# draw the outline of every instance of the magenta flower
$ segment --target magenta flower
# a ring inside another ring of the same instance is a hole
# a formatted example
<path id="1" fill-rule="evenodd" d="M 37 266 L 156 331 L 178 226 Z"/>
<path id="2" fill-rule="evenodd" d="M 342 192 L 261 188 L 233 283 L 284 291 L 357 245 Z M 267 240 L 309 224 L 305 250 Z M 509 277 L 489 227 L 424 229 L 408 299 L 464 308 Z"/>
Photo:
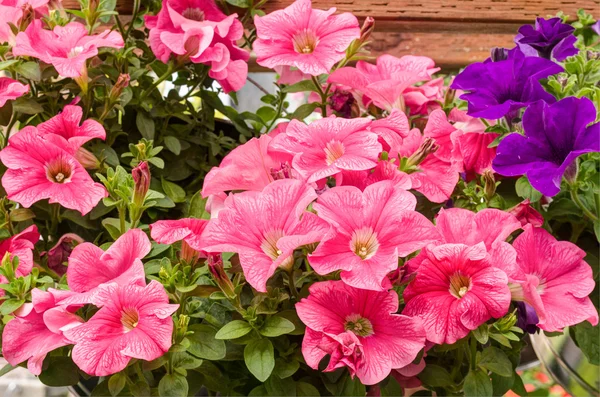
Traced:
<path id="1" fill-rule="evenodd" d="M 75 343 L 72 353 L 73 360 L 80 369 L 92 376 L 107 376 L 123 370 L 132 358 L 149 361 L 159 358 L 168 351 L 172 343 L 173 321 L 171 316 L 180 305 L 170 304 L 167 294 L 160 282 L 153 280 L 146 287 L 134 284 L 122 285 L 112 283 L 102 286 L 94 302 L 100 309 L 90 320 L 79 326 L 66 331 L 65 335 Z"/>
<path id="2" fill-rule="evenodd" d="M 302 177 L 311 183 L 336 174 L 343 170 L 365 170 L 373 168 L 377 165 L 377 159 L 382 149 L 377 135 L 367 129 L 372 122 L 368 119 L 345 119 L 332 116 L 311 122 L 310 126 L 296 120 L 292 120 L 284 133 L 277 135 L 270 144 L 271 149 L 288 153 L 294 156 L 292 164 L 293 168 L 299 172 Z"/>
<path id="3" fill-rule="evenodd" d="M 403 314 L 420 318 L 423 322 L 428 340 L 437 344 L 452 344 L 462 338 L 492 317 L 499 318 L 508 312 L 511 300 L 507 275 L 492 262 L 483 243 L 472 246 L 461 244 L 446 244 L 427 248 L 425 253 L 426 257 L 421 262 L 417 275 L 404 291 L 404 299 L 406 303 Z"/>
<path id="4" fill-rule="evenodd" d="M 539 320 L 537 327 L 549 332 L 561 331 L 564 327 L 574 325 L 587 320 L 593 325 L 598 324 L 598 313 L 588 295 L 594 290 L 595 284 L 591 268 L 583 259 L 587 254 L 574 244 L 564 241 L 558 241 L 544 229 L 525 226 L 525 232 L 515 239 L 513 246 L 517 253 L 518 270 L 511 275 L 513 279 L 523 279 L 517 284 L 511 285 L 513 300 L 524 301 L 534 308 Z"/>
<path id="5" fill-rule="evenodd" d="M 300 246 L 320 241 L 329 229 L 329 225 L 312 213 L 306 211 L 307 207 L 317 196 L 314 190 L 301 181 L 290 179 L 276 180 L 264 188 L 262 192 L 245 192 L 231 195 L 226 199 L 224 208 L 219 211 L 217 218 L 210 221 L 201 237 L 206 245 L 203 250 L 207 252 L 235 252 L 239 254 L 240 262 L 246 278 L 250 285 L 260 292 L 266 292 L 266 282 L 274 273 L 277 268 L 291 266 L 293 251 Z"/>
<path id="6" fill-rule="evenodd" d="M 222 193 L 226 191 L 245 190 L 261 191 L 266 186 L 275 180 L 275 174 L 292 163 L 293 155 L 286 153 L 277 152 L 268 149 L 273 137 L 269 134 L 254 138 L 232 150 L 229 154 L 225 156 L 218 167 L 214 167 L 205 177 L 202 192 L 203 197 Z"/>
<path id="7" fill-rule="evenodd" d="M 60 307 L 56 305 L 65 291 L 55 291 L 47 292 L 36 288 L 32 290 L 32 303 L 24 305 L 6 325 L 3 330 L 2 337 L 2 355 L 11 365 L 15 366 L 27 360 L 27 369 L 35 375 L 39 375 L 42 370 L 43 361 L 48 353 L 60 347 L 72 344 L 71 340 L 65 336 L 64 332 L 80 325 L 84 320 L 74 314 L 81 306 Z"/>
<path id="8" fill-rule="evenodd" d="M 79 148 L 92 139 L 97 138 L 104 140 L 106 136 L 105 130 L 101 124 L 95 120 L 89 119 L 81 123 L 83 112 L 82 108 L 78 106 L 68 105 L 64 107 L 62 112 L 44 122 L 37 125 L 38 132 L 47 139 L 57 143 L 58 146 L 67 147 L 70 154 L 75 154 Z"/>
<path id="9" fill-rule="evenodd" d="M 425 57 L 408 55 L 398 58 L 387 54 L 378 57 L 375 65 L 362 61 L 357 62 L 356 67 L 343 67 L 333 72 L 329 77 L 328 82 L 340 85 L 352 91 L 357 95 L 359 102 L 366 107 L 372 102 L 376 107 L 390 111 L 395 108 L 404 111 L 405 105 L 403 94 L 409 86 L 417 82 L 430 80 L 432 74 L 439 70 L 432 59 Z"/>
<path id="10" fill-rule="evenodd" d="M 119 285 L 134 283 L 141 285 L 145 284 L 144 268 L 141 259 L 150 252 L 151 244 L 146 234 L 141 229 L 131 229 L 121 236 L 105 251 L 93 244 L 86 242 L 79 245 L 74 248 L 68 260 L 67 280 L 70 290 L 81 294 L 67 300 L 67 302 L 74 302 L 91 303 L 94 295 L 98 293 L 98 287 L 107 283 L 115 283 Z"/>
<path id="11" fill-rule="evenodd" d="M 4 106 L 7 101 L 16 99 L 29 92 L 29 86 L 7 77 L 0 77 L 0 108 Z"/>
<path id="12" fill-rule="evenodd" d="M 501 175 L 514 176 L 526 174 L 532 186 L 547 196 L 553 196 L 559 193 L 563 175 L 569 166 L 575 162 L 577 157 L 590 152 L 600 152 L 600 122 L 595 122 L 596 116 L 596 109 L 592 101 L 586 98 L 567 97 L 551 105 L 541 101 L 536 102 L 528 107 L 523 116 L 524 136 L 518 133 L 510 134 L 501 141 L 493 165 L 494 170 Z"/>
<path id="13" fill-rule="evenodd" d="M 84 73 L 87 60 L 97 55 L 99 47 L 122 48 L 124 44 L 122 37 L 118 32 L 107 30 L 97 35 L 89 35 L 84 25 L 77 22 L 72 22 L 63 27 L 58 24 L 52 31 L 43 29 L 42 20 L 34 20 L 24 32 L 20 32 L 16 38 L 16 43 L 12 51 L 15 56 L 31 56 L 54 66 L 60 76 L 75 78 L 79 77 Z"/>
<path id="14" fill-rule="evenodd" d="M 94 182 L 90 176 L 81 165 L 69 152 L 69 146 L 60 147 L 41 135 L 35 127 L 27 126 L 9 139 L 9 145 L 0 152 L 0 160 L 8 169 L 2 178 L 2 185 L 6 191 L 9 199 L 15 201 L 28 208 L 35 202 L 48 198 L 50 203 L 58 203 L 64 207 L 76 210 L 84 215 L 91 211 L 103 197 L 107 197 L 108 193 L 102 185 Z"/>
<path id="15" fill-rule="evenodd" d="M 162 244 L 173 244 L 181 240 L 181 258 L 190 263 L 194 262 L 199 257 L 205 257 L 204 253 L 200 253 L 206 245 L 202 238 L 202 233 L 208 223 L 206 219 L 185 218 L 177 220 L 160 220 L 150 225 L 151 237 L 156 241 Z"/>
<path id="16" fill-rule="evenodd" d="M 520 222 L 522 226 L 529 224 L 534 227 L 540 227 L 544 224 L 544 219 L 542 215 L 536 210 L 532 207 L 529 199 L 526 199 L 513 207 L 507 210 L 507 212 L 515 216 Z"/>
<path id="17" fill-rule="evenodd" d="M 332 8 L 327 11 L 312 9 L 311 0 L 296 0 L 293 4 L 282 10 L 275 11 L 263 17 L 255 16 L 254 21 L 256 26 L 257 38 L 253 45 L 253 49 L 257 57 L 257 63 L 267 68 L 274 69 L 279 66 L 290 66 L 295 67 L 304 73 L 315 76 L 329 72 L 333 65 L 345 57 L 345 51 L 352 41 L 360 37 L 360 30 L 357 18 L 350 13 L 345 13 L 334 15 L 336 9 Z"/>
<path id="18" fill-rule="evenodd" d="M 370 385 L 378 383 L 387 377 L 392 369 L 405 367 L 410 364 L 424 347 L 425 337 L 423 326 L 417 319 L 398 314 L 398 295 L 393 291 L 377 292 L 354 288 L 345 284 L 341 281 L 326 281 L 313 284 L 309 289 L 310 295 L 295 305 L 300 318 L 307 326 L 302 347 L 302 352 L 307 365 L 316 370 L 320 362 L 327 354 L 331 356 L 325 372 L 329 372 L 342 367 L 347 367 L 353 377 L 357 376 L 363 384 Z"/>
<path id="19" fill-rule="evenodd" d="M 319 217 L 327 221 L 333 226 L 332 231 L 309 257 L 310 264 L 318 274 L 324 275 L 342 269 L 341 278 L 346 284 L 358 288 L 374 290 L 383 290 L 391 287 L 387 274 L 398 268 L 398 257 L 404 257 L 439 239 L 439 235 L 430 221 L 415 210 L 416 200 L 412 194 L 395 186 L 392 181 L 382 181 L 365 187 L 364 192 L 354 186 L 342 186 L 333 188 L 320 195 L 318 201 L 313 206 Z"/>
<path id="20" fill-rule="evenodd" d="M 8 252 L 10 254 L 11 260 L 15 257 L 19 257 L 19 264 L 15 272 L 15 277 L 20 277 L 28 275 L 30 273 L 34 263 L 32 251 L 35 245 L 39 240 L 41 238 L 36 225 L 32 225 L 21 232 L 0 242 L 0 259 L 4 257 Z M 5 283 L 8 281 L 4 276 L 0 275 L 0 284 Z M 0 296 L 4 296 L 6 292 L 2 289 L 0 289 Z"/>

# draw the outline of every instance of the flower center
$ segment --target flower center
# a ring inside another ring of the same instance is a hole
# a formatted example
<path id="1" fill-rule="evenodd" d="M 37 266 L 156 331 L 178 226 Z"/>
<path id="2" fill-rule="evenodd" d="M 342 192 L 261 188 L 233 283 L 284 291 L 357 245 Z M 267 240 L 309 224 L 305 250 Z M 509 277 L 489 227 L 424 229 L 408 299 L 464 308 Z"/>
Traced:
<path id="1" fill-rule="evenodd" d="M 294 48 L 297 53 L 308 54 L 312 53 L 315 49 L 318 43 L 318 39 L 316 35 L 312 30 L 308 29 L 303 29 L 292 38 Z"/>
<path id="2" fill-rule="evenodd" d="M 326 157 L 326 162 L 328 166 L 334 163 L 338 159 L 344 155 L 345 149 L 344 145 L 338 140 L 333 140 L 328 142 L 324 150 Z"/>
<path id="3" fill-rule="evenodd" d="M 204 12 L 200 9 L 196 8 L 189 8 L 184 11 L 182 15 L 187 19 L 197 21 L 204 21 L 205 17 L 205 16 Z"/>
<path id="4" fill-rule="evenodd" d="M 83 52 L 84 48 L 85 47 L 79 46 L 72 48 L 69 52 L 67 56 L 69 57 L 67 58 L 74 58 L 81 54 Z"/>
<path id="5" fill-rule="evenodd" d="M 121 319 L 121 323 L 126 331 L 124 332 L 129 332 L 136 328 L 138 324 L 139 320 L 139 314 L 135 308 L 125 308 L 122 313 Z"/>
<path id="6" fill-rule="evenodd" d="M 282 253 L 282 251 L 276 247 L 277 242 L 280 238 L 284 236 L 283 230 L 277 229 L 269 232 L 265 234 L 263 240 L 261 244 L 261 248 L 265 254 L 273 260 L 277 259 Z"/>
<path id="7" fill-rule="evenodd" d="M 369 259 L 375 255 L 379 247 L 378 239 L 376 234 L 371 227 L 364 227 L 353 232 L 350 243 L 350 249 L 363 260 Z"/>
<path id="8" fill-rule="evenodd" d="M 471 282 L 469 277 L 464 275 L 458 272 L 450 277 L 450 286 L 449 290 L 452 295 L 459 299 L 465 296 L 468 291 L 470 290 L 471 286 Z"/>
<path id="9" fill-rule="evenodd" d="M 373 327 L 371 322 L 367 319 L 358 314 L 352 314 L 346 317 L 344 327 L 346 331 L 350 331 L 358 336 L 365 337 L 373 334 Z"/>
<path id="10" fill-rule="evenodd" d="M 51 162 L 45 165 L 47 179 L 54 183 L 69 183 L 73 173 L 73 167 L 69 160 L 62 157 L 58 157 Z"/>

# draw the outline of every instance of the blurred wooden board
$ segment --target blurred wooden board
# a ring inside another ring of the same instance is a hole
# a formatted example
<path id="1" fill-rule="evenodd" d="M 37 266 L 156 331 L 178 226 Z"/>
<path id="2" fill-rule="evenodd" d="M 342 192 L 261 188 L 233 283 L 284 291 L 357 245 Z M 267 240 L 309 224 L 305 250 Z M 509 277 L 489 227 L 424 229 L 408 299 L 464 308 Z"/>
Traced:
<path id="1" fill-rule="evenodd" d="M 512 47 L 514 35 L 522 24 L 533 23 L 536 16 L 549 17 L 560 11 L 573 17 L 580 7 L 596 16 L 600 16 L 600 0 L 420 0 L 313 0 L 313 7 L 325 9 L 337 7 L 338 12 L 351 12 L 361 20 L 368 16 L 374 17 L 376 22 L 375 31 L 372 36 L 370 48 L 374 56 L 386 53 L 399 57 L 405 55 L 421 55 L 430 57 L 445 70 L 455 70 L 474 62 L 482 61 L 489 56 L 492 47 Z M 269 0 L 264 7 L 266 13 L 289 6 L 294 0 Z M 117 9 L 121 15 L 126 16 L 132 13 L 133 0 L 117 0 Z M 77 0 L 64 0 L 63 5 L 67 8 L 77 8 Z M 251 61 L 249 70 L 256 71 L 265 70 Z"/>

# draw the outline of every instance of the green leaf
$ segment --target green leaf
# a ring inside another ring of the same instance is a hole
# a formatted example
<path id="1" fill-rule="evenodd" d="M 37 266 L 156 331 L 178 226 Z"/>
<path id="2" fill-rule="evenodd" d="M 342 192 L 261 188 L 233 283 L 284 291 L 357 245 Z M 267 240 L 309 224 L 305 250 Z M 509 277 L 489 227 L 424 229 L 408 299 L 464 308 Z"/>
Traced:
<path id="1" fill-rule="evenodd" d="M 256 339 L 247 344 L 244 350 L 244 360 L 248 369 L 259 381 L 263 382 L 267 380 L 273 371 L 275 363 L 274 356 L 274 349 L 270 340 L 266 339 Z"/>
<path id="2" fill-rule="evenodd" d="M 7 363 L 7 364 L 2 367 L 2 369 L 0 369 L 0 377 L 3 376 L 7 374 L 16 368 L 18 367 L 13 367 L 12 365 Z"/>
<path id="3" fill-rule="evenodd" d="M 489 346 L 483 350 L 478 365 L 483 368 L 504 377 L 509 377 L 512 375 L 513 371 L 512 365 L 508 357 L 505 352 L 498 348 L 493 346 Z"/>
<path id="4" fill-rule="evenodd" d="M 186 194 L 183 188 L 176 184 L 172 182 L 168 181 L 161 177 L 161 184 L 164 191 L 167 196 L 173 200 L 173 202 L 178 203 L 185 201 Z"/>
<path id="5" fill-rule="evenodd" d="M 225 357 L 226 353 L 225 341 L 215 339 L 217 330 L 210 326 L 203 324 L 195 324 L 187 328 L 195 333 L 186 337 L 190 340 L 190 347 L 188 348 L 188 352 L 199 358 L 210 360 L 219 360 Z"/>
<path id="6" fill-rule="evenodd" d="M 11 314 L 12 313 L 21 307 L 25 302 L 25 300 L 21 299 L 16 299 L 12 298 L 4 301 L 0 306 L 0 314 L 5 315 Z"/>
<path id="7" fill-rule="evenodd" d="M 293 323 L 285 318 L 276 316 L 272 316 L 267 319 L 259 331 L 263 335 L 269 337 L 276 337 L 282 335 L 287 334 L 294 331 L 295 327 Z"/>
<path id="8" fill-rule="evenodd" d="M 313 81 L 311 80 L 303 80 L 299 82 L 285 87 L 281 90 L 285 93 L 293 93 L 311 91 L 316 91 L 316 88 Z"/>
<path id="9" fill-rule="evenodd" d="M 203 198 L 200 192 L 196 192 L 190 200 L 189 206 L 187 210 L 187 217 L 195 218 L 200 219 L 210 219 L 210 213 L 207 212 L 206 209 L 207 198 Z"/>
<path id="10" fill-rule="evenodd" d="M 596 365 L 600 365 L 600 325 L 592 326 L 589 322 L 585 321 L 573 327 L 569 327 L 569 332 L 574 334 L 574 338 L 578 346 L 583 352 L 590 363 Z"/>
<path id="11" fill-rule="evenodd" d="M 30 115 L 41 113 L 45 109 L 37 102 L 33 99 L 29 98 L 21 97 L 15 100 L 12 105 L 14 110 L 12 111 Z"/>
<path id="12" fill-rule="evenodd" d="M 296 397 L 296 386 L 294 380 L 291 378 L 281 379 L 276 375 L 272 375 L 265 383 L 265 387 L 269 396 L 283 396 Z"/>
<path id="13" fill-rule="evenodd" d="M 308 383 L 302 382 L 297 382 L 296 385 L 296 395 L 299 397 L 311 397 L 320 396 L 320 394 L 318 390 L 312 385 Z"/>
<path id="14" fill-rule="evenodd" d="M 187 397 L 188 393 L 188 383 L 185 377 L 177 373 L 167 374 L 160 380 L 158 387 L 159 396 L 164 397 Z"/>
<path id="15" fill-rule="evenodd" d="M 122 372 L 118 372 L 110 377 L 108 381 L 108 388 L 110 393 L 113 397 L 117 395 L 122 391 L 125 386 L 127 378 L 126 374 Z"/>
<path id="16" fill-rule="evenodd" d="M 146 112 L 139 110 L 136 117 L 136 125 L 139 131 L 143 137 L 149 140 L 153 140 L 155 135 L 155 126 L 154 122 Z"/>
<path id="17" fill-rule="evenodd" d="M 307 104 L 304 104 L 298 107 L 294 112 L 291 117 L 293 119 L 303 120 L 307 117 L 314 112 L 314 110 L 318 107 L 318 103 L 311 103 Z"/>
<path id="18" fill-rule="evenodd" d="M 256 113 L 264 123 L 268 123 L 269 122 L 274 118 L 275 118 L 277 114 L 276 110 L 269 106 L 263 106 L 256 111 Z"/>
<path id="19" fill-rule="evenodd" d="M 119 219 L 115 218 L 105 218 L 101 222 L 112 238 L 115 240 L 121 235 L 120 227 L 120 223 Z"/>
<path id="20" fill-rule="evenodd" d="M 476 329 L 472 331 L 473 335 L 477 340 L 479 343 L 483 345 L 487 343 L 489 338 L 489 326 L 485 323 L 481 325 Z"/>
<path id="21" fill-rule="evenodd" d="M 47 369 L 42 372 L 39 377 L 39 380 L 44 384 L 51 387 L 61 387 L 74 385 L 79 382 L 79 370 L 70 357 L 55 356 L 45 358 L 45 364 L 47 364 Z"/>
<path id="22" fill-rule="evenodd" d="M 422 372 L 417 376 L 425 385 L 435 387 L 442 387 L 452 385 L 454 382 L 451 376 L 446 369 L 442 367 L 437 365 L 432 364 L 426 366 Z"/>
<path id="23" fill-rule="evenodd" d="M 247 322 L 240 320 L 233 320 L 220 329 L 217 333 L 215 337 L 217 339 L 227 340 L 230 339 L 235 339 L 243 336 L 249 333 L 253 329 Z"/>
<path id="24" fill-rule="evenodd" d="M 0 62 L 0 71 L 3 70 L 4 70 L 15 64 L 19 62 L 19 60 L 18 60 L 12 59 L 14 60 L 8 60 Z"/>
<path id="25" fill-rule="evenodd" d="M 469 371 L 465 378 L 464 385 L 464 393 L 465 397 L 491 397 L 493 394 L 493 390 L 492 383 L 487 373 L 479 369 Z"/>
<path id="26" fill-rule="evenodd" d="M 32 81 L 39 82 L 41 79 L 41 73 L 39 64 L 36 62 L 26 62 L 16 66 L 15 70 L 25 78 Z"/>
<path id="27" fill-rule="evenodd" d="M 201 366 L 203 362 L 203 360 L 198 359 L 186 352 L 175 352 L 171 354 L 172 362 L 174 368 L 179 368 L 188 370 L 189 369 L 193 369 L 197 368 Z"/>
<path id="28" fill-rule="evenodd" d="M 226 0 L 226 2 L 236 7 L 243 8 L 247 8 L 251 6 L 251 1 L 249 0 Z"/>
<path id="29" fill-rule="evenodd" d="M 179 155 L 181 151 L 181 144 L 178 138 L 171 136 L 165 136 L 164 139 L 165 146 L 166 146 L 168 150 L 169 150 L 176 155 Z"/>
<path id="30" fill-rule="evenodd" d="M 296 373 L 300 366 L 299 362 L 293 359 L 289 361 L 282 358 L 276 358 L 275 372 L 279 378 L 284 379 L 291 376 Z"/>
<path id="31" fill-rule="evenodd" d="M 515 186 L 517 195 L 522 198 L 529 199 L 532 203 L 541 200 L 542 194 L 534 188 L 531 185 L 529 181 L 526 176 L 521 176 L 517 181 Z"/>

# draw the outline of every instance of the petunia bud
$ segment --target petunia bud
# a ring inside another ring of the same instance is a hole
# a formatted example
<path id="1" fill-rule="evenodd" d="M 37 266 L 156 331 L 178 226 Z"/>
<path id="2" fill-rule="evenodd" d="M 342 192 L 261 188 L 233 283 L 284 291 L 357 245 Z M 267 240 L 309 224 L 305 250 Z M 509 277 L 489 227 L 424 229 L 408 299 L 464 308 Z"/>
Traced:
<path id="1" fill-rule="evenodd" d="M 369 16 L 367 17 L 366 17 L 360 31 L 360 39 L 359 37 L 360 42 L 364 44 L 369 38 L 374 29 L 375 25 L 375 19 Z"/>
<path id="2" fill-rule="evenodd" d="M 48 267 L 54 271 L 60 276 L 65 275 L 67 268 L 64 264 L 67 260 L 75 246 L 80 243 L 84 242 L 83 238 L 73 233 L 69 233 L 62 236 L 54 247 L 53 247 L 46 253 L 42 253 L 41 256 L 47 255 L 48 259 L 47 260 Z"/>
<path id="3" fill-rule="evenodd" d="M 508 59 L 508 49 L 500 47 L 496 47 L 491 50 L 491 58 L 492 62 L 496 62 L 503 61 Z"/>
<path id="4" fill-rule="evenodd" d="M 75 154 L 76 159 L 84 168 L 93 170 L 100 168 L 100 162 L 94 154 L 82 147 L 80 147 Z"/>
<path id="5" fill-rule="evenodd" d="M 510 330 L 516 323 L 517 321 L 516 310 L 512 312 L 507 314 L 495 322 L 494 327 L 500 331 L 501 332 L 506 332 Z"/>
<path id="6" fill-rule="evenodd" d="M 22 16 L 20 20 L 19 27 L 19 31 L 25 31 L 26 29 L 35 18 L 35 12 L 31 4 L 27 3 L 22 6 Z"/>
<path id="7" fill-rule="evenodd" d="M 148 163 L 144 161 L 132 170 L 132 174 L 135 184 L 133 198 L 133 202 L 139 209 L 143 206 L 145 199 L 147 193 L 149 189 L 151 176 L 149 168 Z"/>
<path id="8" fill-rule="evenodd" d="M 112 88 L 109 95 L 109 100 L 111 103 L 115 103 L 118 101 L 121 94 L 124 88 L 125 88 L 129 85 L 130 79 L 129 74 L 120 74 L 116 82 Z"/>
<path id="9" fill-rule="evenodd" d="M 359 112 L 358 105 L 354 97 L 350 92 L 343 90 L 336 90 L 333 94 L 329 99 L 330 106 L 340 117 L 347 118 L 357 117 Z"/>
<path id="10" fill-rule="evenodd" d="M 188 264 L 192 266 L 193 266 L 197 263 L 198 257 L 198 251 L 194 250 L 185 240 L 182 240 L 181 245 L 180 258 Z"/>
<path id="11" fill-rule="evenodd" d="M 424 140 L 418 150 L 414 153 L 407 159 L 406 166 L 408 167 L 412 167 L 416 166 L 422 162 L 430 154 L 434 153 L 439 149 L 439 145 L 435 141 L 434 139 L 428 137 L 424 139 Z"/>
<path id="12" fill-rule="evenodd" d="M 10 252 L 6 252 L 3 258 L 2 257 L 1 265 L 0 265 L 2 273 L 6 279 L 10 281 L 14 279 L 15 272 L 15 268 L 13 265 L 13 261 L 11 260 L 11 256 Z"/>
<path id="13" fill-rule="evenodd" d="M 496 183 L 493 172 L 489 170 L 486 170 L 483 175 L 484 189 L 485 196 L 487 200 L 491 200 L 491 199 L 494 195 L 496 191 Z"/>
<path id="14" fill-rule="evenodd" d="M 224 267 L 222 258 L 220 254 L 209 254 L 207 260 L 208 268 L 214 279 L 214 280 L 221 290 L 227 297 L 232 299 L 236 296 L 233 285 L 229 277 L 226 273 Z"/>
<path id="15" fill-rule="evenodd" d="M 527 199 L 506 211 L 517 217 L 516 218 L 520 221 L 522 226 L 530 224 L 534 227 L 541 227 L 544 222 L 543 216 L 530 205 L 530 201 L 531 200 Z"/>
<path id="16" fill-rule="evenodd" d="M 525 302 L 514 302 L 517 309 L 517 319 L 516 326 L 520 328 L 524 331 L 530 334 L 536 333 L 540 329 L 536 326 L 539 322 L 539 319 L 533 307 Z"/>

